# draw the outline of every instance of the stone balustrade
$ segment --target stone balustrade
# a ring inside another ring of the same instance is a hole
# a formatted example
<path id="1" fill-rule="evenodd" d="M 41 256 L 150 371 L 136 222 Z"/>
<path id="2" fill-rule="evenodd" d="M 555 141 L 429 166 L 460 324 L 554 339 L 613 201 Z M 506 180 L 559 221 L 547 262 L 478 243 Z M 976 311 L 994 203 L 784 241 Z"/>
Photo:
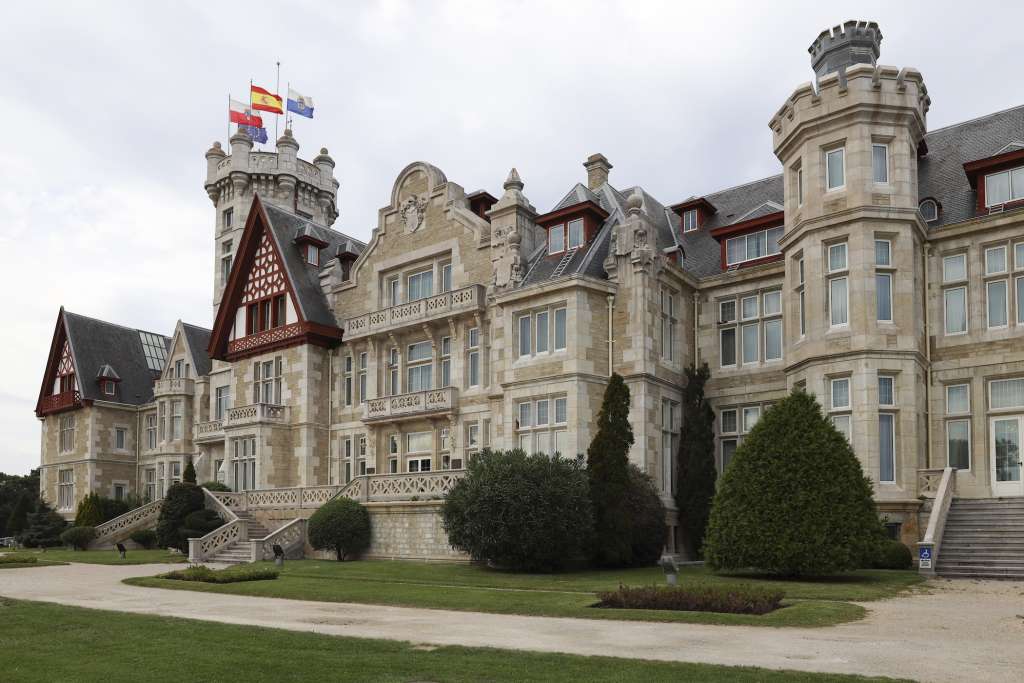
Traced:
<path id="1" fill-rule="evenodd" d="M 272 532 L 262 539 L 250 539 L 251 557 L 252 562 L 274 559 L 273 545 L 280 545 L 286 557 L 303 557 L 306 535 L 306 519 L 298 518 L 287 523 L 280 528 Z"/>
<path id="2" fill-rule="evenodd" d="M 373 475 L 365 478 L 367 487 L 363 498 L 369 502 L 385 502 L 436 499 L 443 498 L 464 475 L 464 471 L 439 471 L 434 472 Z"/>
<path id="3" fill-rule="evenodd" d="M 343 325 L 344 339 L 348 341 L 381 333 L 391 332 L 409 326 L 416 325 L 457 314 L 483 311 L 485 306 L 485 288 L 481 285 L 470 286 L 418 300 L 377 310 L 346 320 Z"/>
<path id="4" fill-rule="evenodd" d="M 157 380 L 154 385 L 154 396 L 158 397 L 170 395 L 193 395 L 194 391 L 194 380 L 187 378 L 172 378 Z"/>
<path id="5" fill-rule="evenodd" d="M 96 535 L 90 545 L 95 548 L 109 547 L 128 538 L 133 533 L 138 530 L 155 527 L 157 521 L 164 502 L 162 498 L 134 509 L 95 527 Z"/>
<path id="6" fill-rule="evenodd" d="M 367 422 L 413 418 L 429 414 L 450 412 L 456 409 L 458 401 L 458 390 L 452 386 L 446 388 L 400 394 L 393 396 L 366 400 L 363 409 L 363 421 Z"/>
<path id="7" fill-rule="evenodd" d="M 931 468 L 927 469 L 918 469 L 918 495 L 930 498 L 935 498 L 944 472 L 944 468 Z"/>
<path id="8" fill-rule="evenodd" d="M 953 499 L 956 494 L 956 468 L 947 467 L 937 471 L 941 473 L 933 494 L 934 500 L 923 539 L 917 543 L 918 549 L 918 572 L 927 576 L 934 576 L 937 566 L 946 522 Z"/>
<path id="9" fill-rule="evenodd" d="M 229 506 L 224 503 L 224 499 L 203 487 L 205 508 L 214 510 L 225 523 L 202 537 L 188 539 L 188 558 L 190 563 L 197 563 L 205 561 L 222 550 L 240 542 L 248 540 L 248 526 L 246 521 L 239 518 Z"/>
<path id="10" fill-rule="evenodd" d="M 224 439 L 223 424 L 221 420 L 210 420 L 212 421 L 201 422 L 196 425 L 194 433 L 194 441 L 198 442 L 219 441 Z"/>
<path id="11" fill-rule="evenodd" d="M 279 424 L 284 424 L 288 422 L 288 407 L 284 406 L 265 403 L 257 403 L 228 409 L 223 422 L 225 428 L 262 423 Z"/>

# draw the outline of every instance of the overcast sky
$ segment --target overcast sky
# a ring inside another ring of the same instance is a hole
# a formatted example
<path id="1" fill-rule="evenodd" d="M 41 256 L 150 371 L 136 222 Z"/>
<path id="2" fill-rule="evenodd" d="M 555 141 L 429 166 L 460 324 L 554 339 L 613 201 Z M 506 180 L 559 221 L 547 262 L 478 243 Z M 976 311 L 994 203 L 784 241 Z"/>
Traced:
<path id="1" fill-rule="evenodd" d="M 613 163 L 612 185 L 642 184 L 665 204 L 777 173 L 767 122 L 795 86 L 811 77 L 807 47 L 821 30 L 851 18 L 878 20 L 883 33 L 881 63 L 921 69 L 932 97 L 929 127 L 936 128 L 1022 103 L 1020 37 L 1024 4 L 986 7 L 983 2 L 859 3 L 858 16 L 817 3 L 760 3 L 606 2 L 293 2 L 60 3 L 34 1 L 5 7 L 0 24 L 0 107 L 4 123 L 0 145 L 0 286 L 6 311 L 0 339 L 4 368 L 0 381 L 0 471 L 23 473 L 39 463 L 39 425 L 33 413 L 58 308 L 170 335 L 177 319 L 210 326 L 214 211 L 203 189 L 206 150 L 215 139 L 227 146 L 226 98 L 245 99 L 249 79 L 273 91 L 276 61 L 281 60 L 281 79 L 316 100 L 316 119 L 294 125 L 302 157 L 310 160 L 321 146 L 329 147 L 341 185 L 337 228 L 366 241 L 399 171 L 414 159 L 432 162 L 468 191 L 483 188 L 498 196 L 509 167 L 517 166 L 530 201 L 543 213 L 586 174 L 580 162 L 599 151 Z"/>

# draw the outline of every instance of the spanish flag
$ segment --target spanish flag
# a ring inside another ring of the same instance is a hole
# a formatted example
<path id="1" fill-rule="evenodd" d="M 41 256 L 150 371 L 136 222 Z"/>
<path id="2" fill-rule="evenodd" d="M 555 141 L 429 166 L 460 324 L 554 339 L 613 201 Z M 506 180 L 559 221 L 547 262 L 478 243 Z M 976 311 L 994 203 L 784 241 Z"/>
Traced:
<path id="1" fill-rule="evenodd" d="M 270 112 L 276 114 L 283 114 L 283 102 L 281 97 L 255 85 L 251 85 L 251 104 L 253 109 Z"/>

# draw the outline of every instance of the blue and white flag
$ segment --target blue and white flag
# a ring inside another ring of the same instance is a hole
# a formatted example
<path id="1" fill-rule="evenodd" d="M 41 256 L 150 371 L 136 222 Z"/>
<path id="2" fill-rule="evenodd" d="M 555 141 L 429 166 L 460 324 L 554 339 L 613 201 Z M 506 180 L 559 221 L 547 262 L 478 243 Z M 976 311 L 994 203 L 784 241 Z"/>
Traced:
<path id="1" fill-rule="evenodd" d="M 268 142 L 268 136 L 265 128 L 245 125 L 239 125 L 239 129 L 245 131 L 254 142 L 264 144 Z"/>
<path id="2" fill-rule="evenodd" d="M 304 117 L 313 119 L 314 108 L 314 104 L 311 97 L 305 96 L 289 87 L 288 91 L 287 110 Z"/>

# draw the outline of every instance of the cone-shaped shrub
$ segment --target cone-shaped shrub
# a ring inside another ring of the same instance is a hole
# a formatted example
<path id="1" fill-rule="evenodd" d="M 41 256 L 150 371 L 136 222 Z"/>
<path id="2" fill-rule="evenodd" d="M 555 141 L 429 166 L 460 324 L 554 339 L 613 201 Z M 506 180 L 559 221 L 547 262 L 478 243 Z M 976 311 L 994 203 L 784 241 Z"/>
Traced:
<path id="1" fill-rule="evenodd" d="M 594 538 L 592 557 L 594 563 L 601 566 L 627 566 L 632 564 L 632 540 L 631 517 L 628 507 L 629 477 L 628 452 L 635 440 L 629 420 L 630 392 L 621 375 L 613 374 L 609 380 L 597 421 L 597 431 L 587 451 L 587 467 L 590 484 L 590 494 L 594 518 Z"/>
<path id="2" fill-rule="evenodd" d="M 183 474 L 183 481 L 187 483 L 196 484 L 196 471 L 193 463 L 190 457 L 188 461 Z"/>
<path id="3" fill-rule="evenodd" d="M 824 417 L 815 398 L 798 390 L 767 410 L 737 450 L 724 473 L 712 507 L 705 547 L 705 559 L 714 570 L 753 569 L 786 576 L 821 575 L 855 569 L 873 558 L 883 531 L 872 498 L 872 488 L 848 442 Z"/>
<path id="4" fill-rule="evenodd" d="M 683 394 L 683 420 L 678 458 L 678 482 L 676 499 L 684 540 L 689 557 L 695 559 L 703 556 L 703 549 L 717 475 L 713 423 L 713 412 L 703 390 L 711 374 L 706 363 L 700 368 L 686 368 L 687 384 Z"/>

